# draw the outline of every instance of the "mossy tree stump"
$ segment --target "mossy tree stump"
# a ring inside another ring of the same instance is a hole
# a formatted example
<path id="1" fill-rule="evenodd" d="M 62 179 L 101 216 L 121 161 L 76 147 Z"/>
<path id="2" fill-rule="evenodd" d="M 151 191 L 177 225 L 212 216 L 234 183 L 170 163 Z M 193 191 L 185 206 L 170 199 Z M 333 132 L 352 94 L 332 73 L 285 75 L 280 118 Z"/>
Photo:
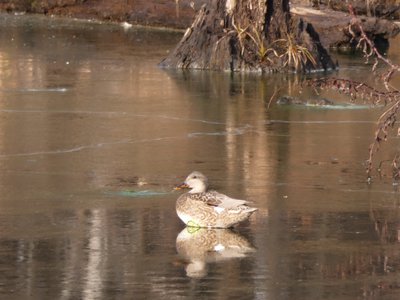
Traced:
<path id="1" fill-rule="evenodd" d="M 200 9 L 192 26 L 188 29 L 175 49 L 159 64 L 163 67 L 187 69 L 200 69 L 234 71 L 258 71 L 262 72 L 287 71 L 305 72 L 318 69 L 334 69 L 335 65 L 326 50 L 322 47 L 317 33 L 312 25 L 299 18 L 290 16 L 289 0 L 211 0 L 210 5 L 205 5 Z"/>

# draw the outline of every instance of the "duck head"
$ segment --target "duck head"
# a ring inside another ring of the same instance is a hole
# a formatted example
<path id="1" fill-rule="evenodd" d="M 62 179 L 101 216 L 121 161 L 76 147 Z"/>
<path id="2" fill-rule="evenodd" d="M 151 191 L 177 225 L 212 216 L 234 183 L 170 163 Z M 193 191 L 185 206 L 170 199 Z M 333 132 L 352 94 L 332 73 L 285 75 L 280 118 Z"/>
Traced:
<path id="1" fill-rule="evenodd" d="M 207 177 L 200 172 L 196 171 L 195 171 L 188 175 L 188 176 L 182 184 L 174 188 L 178 190 L 185 188 L 189 188 L 190 189 L 189 193 L 199 193 L 206 192 L 208 187 L 208 181 Z"/>

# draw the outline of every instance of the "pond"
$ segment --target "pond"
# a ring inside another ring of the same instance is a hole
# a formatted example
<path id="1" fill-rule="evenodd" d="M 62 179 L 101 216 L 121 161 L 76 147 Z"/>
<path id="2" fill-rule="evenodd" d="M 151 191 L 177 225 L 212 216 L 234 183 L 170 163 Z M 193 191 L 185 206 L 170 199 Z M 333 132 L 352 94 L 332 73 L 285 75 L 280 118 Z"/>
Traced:
<path id="1" fill-rule="evenodd" d="M 125 29 L 120 25 L 33 16 L 0 15 L 0 297 L 6 299 L 347 299 L 398 299 L 400 295 L 400 217 L 399 194 L 390 177 L 390 167 L 384 167 L 380 178 L 375 171 L 372 183 L 367 184 L 365 166 L 377 119 L 384 109 L 359 103 L 349 107 L 347 98 L 329 90 L 318 95 L 311 89 L 300 89 L 296 76 L 244 74 L 193 71 L 185 72 L 159 69 L 157 65 L 180 39 L 182 33 L 140 28 Z M 236 198 L 250 200 L 259 210 L 248 221 L 230 230 L 195 230 L 186 228 L 176 215 L 175 202 L 181 193 L 172 189 L 195 169 L 208 176 L 212 188 Z M 336 55 L 342 69 L 327 75 L 376 82 L 369 66 L 356 56 Z M 338 104 L 333 106 L 293 105 L 269 105 L 274 92 L 304 99 L 328 98 Z M 376 162 L 390 160 L 396 147 L 396 137 L 381 149 Z M 389 52 L 389 56 L 400 64 L 398 38 Z M 229 251 L 219 251 L 222 244 Z"/>

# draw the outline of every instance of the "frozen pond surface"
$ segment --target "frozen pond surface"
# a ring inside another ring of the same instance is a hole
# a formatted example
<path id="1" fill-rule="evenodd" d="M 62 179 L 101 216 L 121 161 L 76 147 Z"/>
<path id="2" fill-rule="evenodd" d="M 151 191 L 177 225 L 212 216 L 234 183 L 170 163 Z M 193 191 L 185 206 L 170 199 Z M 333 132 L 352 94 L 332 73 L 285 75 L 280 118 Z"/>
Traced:
<path id="1" fill-rule="evenodd" d="M 363 165 L 381 108 L 338 109 L 315 107 L 267 106 L 271 96 L 277 88 L 285 95 L 298 95 L 296 79 L 289 76 L 234 75 L 212 72 L 175 72 L 158 69 L 157 64 L 181 37 L 179 33 L 133 29 L 126 31 L 120 26 L 40 17 L 0 15 L 0 298 L 9 299 L 346 299 L 400 299 L 400 218 L 399 195 L 389 178 L 376 179 L 368 186 Z M 174 205 L 179 194 L 171 189 L 193 170 L 200 170 L 209 177 L 212 187 L 233 197 L 251 200 L 260 209 L 249 221 L 233 230 L 187 230 L 176 215 Z M 335 76 L 368 79 L 370 68 L 357 59 L 340 57 L 342 68 Z M 323 96 L 340 103 L 349 100 L 330 91 Z M 389 55 L 399 63 L 398 39 Z M 380 159 L 391 159 L 393 154 L 388 143 Z M 305 89 L 300 97 L 309 98 L 317 97 Z M 221 246 L 231 250 L 223 252 Z"/>

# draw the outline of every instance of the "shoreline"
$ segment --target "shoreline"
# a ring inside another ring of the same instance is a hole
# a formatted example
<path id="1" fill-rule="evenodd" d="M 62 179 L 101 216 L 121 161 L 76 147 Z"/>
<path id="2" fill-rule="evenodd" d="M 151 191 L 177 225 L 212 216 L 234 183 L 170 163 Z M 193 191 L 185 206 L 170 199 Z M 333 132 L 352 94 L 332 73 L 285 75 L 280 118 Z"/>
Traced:
<path id="1" fill-rule="evenodd" d="M 202 5 L 209 2 L 209 0 L 181 0 L 177 1 L 165 0 L 160 0 L 156 3 L 146 0 L 127 1 L 123 4 L 116 0 L 88 0 L 83 2 L 79 0 L 59 0 L 55 5 L 43 4 L 50 1 L 41 1 L 42 6 L 23 10 L 23 6 L 19 6 L 8 3 L 0 3 L 0 12 L 18 15 L 31 14 L 71 19 L 82 21 L 110 24 L 118 24 L 126 29 L 133 28 L 147 28 L 155 30 L 178 32 L 184 32 L 193 22 L 196 14 Z M 327 49 L 348 47 L 351 39 L 348 34 L 347 30 L 351 17 L 348 13 L 334 10 L 322 6 L 318 9 L 313 8 L 309 5 L 302 5 L 298 3 L 292 3 L 290 9 L 293 16 L 299 17 L 312 24 L 320 36 L 321 44 Z M 366 31 L 374 37 L 388 39 L 392 38 L 400 32 L 400 21 L 391 21 L 381 18 L 367 17 L 361 15 Z"/>

